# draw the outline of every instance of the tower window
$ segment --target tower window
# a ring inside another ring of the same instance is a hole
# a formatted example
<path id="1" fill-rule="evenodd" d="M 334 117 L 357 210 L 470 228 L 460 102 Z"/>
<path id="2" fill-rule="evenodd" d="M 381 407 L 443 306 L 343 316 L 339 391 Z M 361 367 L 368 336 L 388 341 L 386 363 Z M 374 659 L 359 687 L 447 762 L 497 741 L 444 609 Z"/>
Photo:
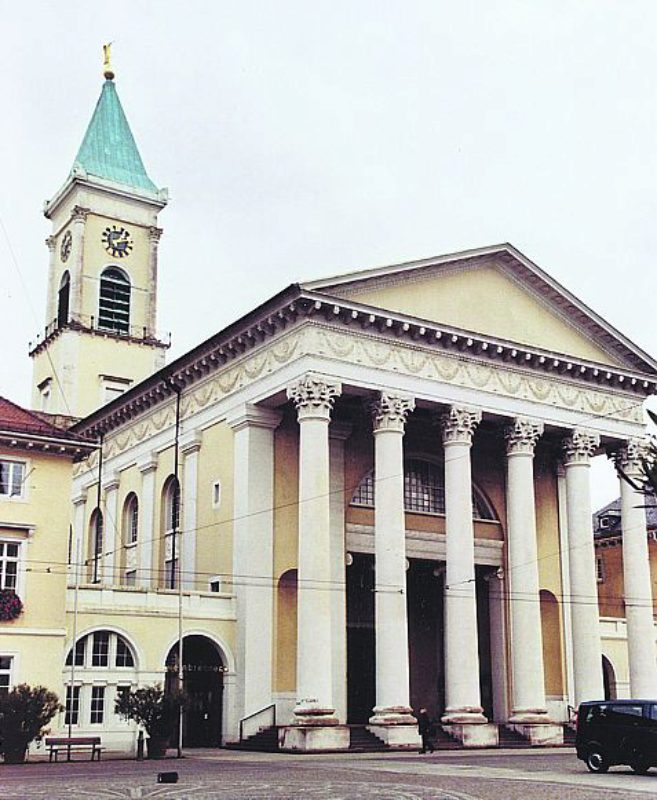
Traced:
<path id="1" fill-rule="evenodd" d="M 102 272 L 100 280 L 100 290 L 98 324 L 100 328 L 116 331 L 125 334 L 129 333 L 130 303 L 130 281 L 123 271 L 115 267 L 108 267 Z"/>
<path id="2" fill-rule="evenodd" d="M 68 324 L 69 318 L 70 281 L 70 275 L 67 269 L 63 274 L 60 283 L 58 294 L 57 327 L 62 327 Z"/>

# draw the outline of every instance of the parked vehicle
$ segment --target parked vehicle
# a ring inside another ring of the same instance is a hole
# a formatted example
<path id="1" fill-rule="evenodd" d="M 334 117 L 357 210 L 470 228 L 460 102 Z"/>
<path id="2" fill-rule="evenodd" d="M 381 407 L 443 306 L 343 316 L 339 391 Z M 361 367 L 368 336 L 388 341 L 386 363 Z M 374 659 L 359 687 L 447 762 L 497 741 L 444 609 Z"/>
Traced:
<path id="1" fill-rule="evenodd" d="M 584 761 L 591 772 L 604 774 L 612 765 L 629 765 L 636 774 L 644 774 L 653 766 L 657 766 L 657 699 L 651 700 L 622 700 L 592 701 L 582 703 L 579 708 L 577 718 L 576 750 L 578 758 Z"/>

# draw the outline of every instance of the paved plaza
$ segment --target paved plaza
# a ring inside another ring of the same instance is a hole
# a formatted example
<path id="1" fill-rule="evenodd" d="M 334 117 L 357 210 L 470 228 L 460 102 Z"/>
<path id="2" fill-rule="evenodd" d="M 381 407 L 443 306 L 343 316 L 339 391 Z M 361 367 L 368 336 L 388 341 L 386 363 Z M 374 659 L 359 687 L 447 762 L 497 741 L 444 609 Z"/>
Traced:
<path id="1" fill-rule="evenodd" d="M 171 759 L 159 762 L 116 760 L 51 764 L 43 762 L 17 766 L 0 765 L 0 797 L 4 800 L 192 800 L 267 800 L 271 798 L 326 800 L 503 800 L 639 800 L 657 795 L 657 769 L 645 776 L 635 776 L 626 768 L 619 767 L 602 776 L 589 774 L 570 749 L 553 751 L 439 752 L 432 755 L 408 754 L 288 755 L 208 750 L 189 751 L 183 760 Z M 174 770 L 180 774 L 177 784 L 157 783 L 157 772 Z"/>

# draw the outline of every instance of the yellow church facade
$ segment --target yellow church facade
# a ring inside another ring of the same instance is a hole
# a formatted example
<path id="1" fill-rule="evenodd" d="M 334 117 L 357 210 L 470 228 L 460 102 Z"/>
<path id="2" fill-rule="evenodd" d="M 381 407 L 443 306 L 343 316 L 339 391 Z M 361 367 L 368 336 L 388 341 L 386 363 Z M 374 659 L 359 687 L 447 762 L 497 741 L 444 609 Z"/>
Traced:
<path id="1" fill-rule="evenodd" d="M 608 592 L 623 595 L 622 615 L 598 605 L 598 564 L 591 522 L 590 459 L 607 451 L 626 475 L 641 469 L 644 399 L 657 389 L 657 363 L 512 246 L 504 244 L 290 286 L 165 367 L 165 342 L 156 333 L 159 215 L 168 198 L 146 175 L 110 74 L 68 179 L 44 210 L 52 225 L 45 334 L 32 346 L 35 409 L 79 418 L 69 430 L 92 450 L 76 458 L 66 504 L 69 524 L 57 523 L 59 549 L 50 558 L 68 574 L 59 580 L 58 643 L 44 664 L 43 681 L 67 700 L 58 726 L 100 735 L 109 750 L 132 752 L 138 731 L 113 712 L 115 697 L 130 688 L 157 683 L 172 687 L 181 671 L 189 703 L 184 715 L 183 744 L 190 747 L 237 743 L 268 728 L 284 750 L 347 750 L 356 725 L 390 748 L 420 744 L 412 711 L 424 706 L 464 747 L 494 746 L 507 728 L 536 744 L 560 743 L 573 705 L 608 692 L 605 660 L 614 666 L 618 696 L 657 696 L 657 670 L 648 538 L 642 498 L 619 479 L 624 526 L 636 534 L 622 538 L 623 583 Z M 34 680 L 23 658 L 10 681 Z M 7 646 L 0 627 L 0 661 Z"/>

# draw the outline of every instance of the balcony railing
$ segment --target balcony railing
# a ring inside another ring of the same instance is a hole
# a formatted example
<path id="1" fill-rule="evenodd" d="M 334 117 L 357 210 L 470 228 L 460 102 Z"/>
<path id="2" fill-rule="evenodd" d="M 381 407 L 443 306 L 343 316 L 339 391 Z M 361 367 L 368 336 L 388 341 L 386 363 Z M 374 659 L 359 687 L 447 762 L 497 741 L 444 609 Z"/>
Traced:
<path id="1" fill-rule="evenodd" d="M 74 330 L 90 332 L 100 335 L 160 346 L 171 347 L 171 332 L 163 333 L 151 330 L 146 326 L 138 326 L 132 325 L 112 327 L 106 324 L 101 324 L 97 316 L 70 315 L 66 322 L 56 318 L 46 325 L 42 333 L 38 333 L 35 339 L 29 342 L 29 352 L 32 353 L 63 330 Z"/>

